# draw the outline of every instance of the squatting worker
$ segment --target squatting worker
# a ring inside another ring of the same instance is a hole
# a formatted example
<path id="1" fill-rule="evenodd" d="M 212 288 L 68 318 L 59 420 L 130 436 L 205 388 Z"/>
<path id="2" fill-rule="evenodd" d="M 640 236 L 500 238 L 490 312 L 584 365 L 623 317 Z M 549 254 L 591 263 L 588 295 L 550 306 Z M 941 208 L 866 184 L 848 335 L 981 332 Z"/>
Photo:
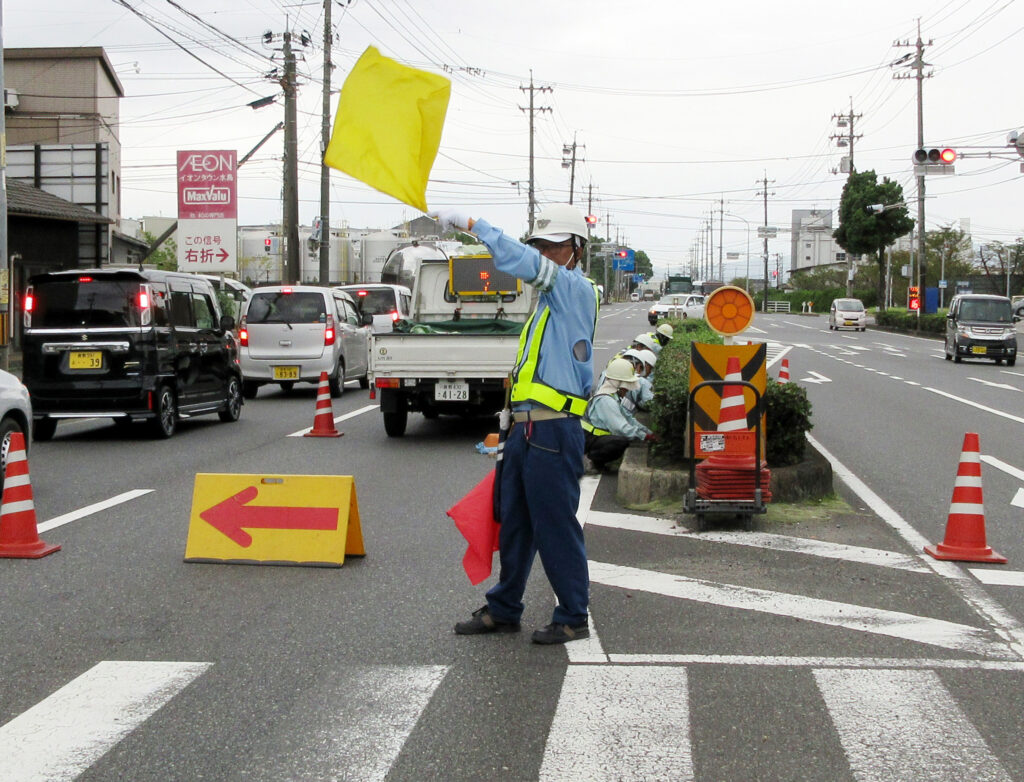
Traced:
<path id="1" fill-rule="evenodd" d="M 589 578 L 583 532 L 575 514 L 580 496 L 579 480 L 583 473 L 584 438 L 580 423 L 593 382 L 592 344 L 597 315 L 599 291 L 578 269 L 588 231 L 582 212 L 568 204 L 553 204 L 542 210 L 525 245 L 486 222 L 450 209 L 432 213 L 444 233 L 451 229 L 472 231 L 489 249 L 497 268 L 518 277 L 539 291 L 538 305 L 523 330 L 512 380 L 511 399 L 514 423 L 504 446 L 500 487 L 499 582 L 487 592 L 487 604 L 454 627 L 458 635 L 519 631 L 523 607 L 522 599 L 536 551 L 558 600 L 550 624 L 532 633 L 533 643 L 558 644 L 588 636 Z"/>
<path id="2" fill-rule="evenodd" d="M 585 432 L 585 453 L 597 470 L 603 471 L 608 469 L 610 463 L 622 457 L 629 444 L 634 441 L 657 441 L 658 437 L 623 408 L 622 402 L 629 391 L 636 388 L 639 381 L 633 366 L 627 358 L 616 358 L 609 363 L 604 381 L 590 400 L 581 424 Z"/>

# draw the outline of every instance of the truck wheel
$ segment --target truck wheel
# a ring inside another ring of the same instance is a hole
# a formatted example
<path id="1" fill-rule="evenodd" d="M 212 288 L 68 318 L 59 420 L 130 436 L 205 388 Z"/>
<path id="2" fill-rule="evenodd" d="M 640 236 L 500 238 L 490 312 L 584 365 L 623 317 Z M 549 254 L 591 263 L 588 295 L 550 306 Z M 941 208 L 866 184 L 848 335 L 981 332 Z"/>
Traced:
<path id="1" fill-rule="evenodd" d="M 383 415 L 384 426 L 386 433 L 389 437 L 402 437 L 406 430 L 408 415 L 408 411 L 405 408 L 391 412 L 384 412 Z"/>
<path id="2" fill-rule="evenodd" d="M 33 421 L 33 441 L 45 442 L 50 441 L 54 435 L 57 424 L 57 420 L 52 418 L 44 418 Z"/>
<path id="3" fill-rule="evenodd" d="M 151 434 L 158 439 L 168 439 L 176 432 L 177 414 L 174 392 L 169 386 L 164 385 L 159 388 L 155 398 L 154 411 L 156 415 L 150 422 Z"/>

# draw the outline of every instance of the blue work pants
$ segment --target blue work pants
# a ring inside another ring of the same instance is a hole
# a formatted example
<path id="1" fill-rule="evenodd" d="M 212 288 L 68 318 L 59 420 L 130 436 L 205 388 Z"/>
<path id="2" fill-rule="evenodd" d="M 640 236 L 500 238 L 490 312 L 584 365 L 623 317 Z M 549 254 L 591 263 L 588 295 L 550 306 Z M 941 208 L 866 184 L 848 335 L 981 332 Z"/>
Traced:
<path id="1" fill-rule="evenodd" d="M 584 624 L 588 619 L 589 576 L 582 528 L 576 516 L 580 495 L 579 481 L 583 471 L 584 433 L 577 418 L 564 418 L 515 424 L 505 442 L 500 488 L 501 523 L 499 536 L 500 582 L 487 592 L 490 614 L 499 620 L 518 622 L 523 612 L 522 599 L 535 554 L 539 553 L 542 565 L 558 601 L 551 621 L 571 625 Z"/>

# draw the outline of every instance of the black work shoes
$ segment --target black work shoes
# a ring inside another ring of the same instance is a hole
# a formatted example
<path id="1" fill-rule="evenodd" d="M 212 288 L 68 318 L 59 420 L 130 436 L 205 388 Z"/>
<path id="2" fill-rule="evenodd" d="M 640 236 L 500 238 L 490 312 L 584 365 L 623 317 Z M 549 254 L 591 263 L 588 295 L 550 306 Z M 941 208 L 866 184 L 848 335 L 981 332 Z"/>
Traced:
<path id="1" fill-rule="evenodd" d="M 542 644 L 560 644 L 588 637 L 589 633 L 588 622 L 577 625 L 570 625 L 558 623 L 552 623 L 534 632 L 531 639 L 533 643 Z"/>
<path id="2" fill-rule="evenodd" d="M 486 605 L 472 613 L 472 619 L 457 623 L 454 628 L 454 633 L 462 635 L 471 635 L 476 634 L 520 632 L 520 626 L 518 622 L 501 621 L 492 617 L 489 611 L 489 607 Z"/>

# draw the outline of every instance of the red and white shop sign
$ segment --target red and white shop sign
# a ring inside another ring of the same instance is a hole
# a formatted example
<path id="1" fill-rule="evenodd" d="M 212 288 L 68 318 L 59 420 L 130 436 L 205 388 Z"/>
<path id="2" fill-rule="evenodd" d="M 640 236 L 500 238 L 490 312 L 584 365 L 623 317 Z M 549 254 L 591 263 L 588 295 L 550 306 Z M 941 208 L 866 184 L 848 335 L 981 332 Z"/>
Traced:
<path id="1" fill-rule="evenodd" d="M 178 150 L 177 155 L 178 219 L 237 219 L 237 152 L 233 150 Z"/>

